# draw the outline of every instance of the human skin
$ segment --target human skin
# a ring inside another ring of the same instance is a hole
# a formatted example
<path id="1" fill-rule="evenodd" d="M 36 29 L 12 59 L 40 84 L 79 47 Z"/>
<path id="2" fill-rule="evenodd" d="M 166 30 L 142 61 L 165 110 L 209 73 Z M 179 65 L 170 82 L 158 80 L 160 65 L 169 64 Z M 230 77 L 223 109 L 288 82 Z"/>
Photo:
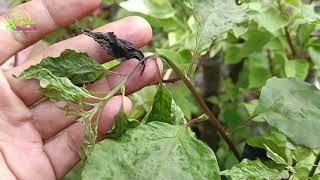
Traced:
<path id="1" fill-rule="evenodd" d="M 75 117 L 65 116 L 64 112 L 58 108 L 62 105 L 56 102 L 45 101 L 33 106 L 32 105 L 42 99 L 44 95 L 39 89 L 39 82 L 35 80 L 20 80 L 13 77 L 32 65 L 40 62 L 42 58 L 50 56 L 57 56 L 66 49 L 73 49 L 79 52 L 86 52 L 101 63 L 105 62 L 111 59 L 101 47 L 90 38 L 84 35 L 80 35 L 52 45 L 38 55 L 28 59 L 25 63 L 5 72 L 0 72 L 0 175 L 1 179 L 43 180 L 60 179 L 80 160 L 79 154 L 83 133 L 83 125 Z M 10 57 L 33 44 L 50 32 L 54 31 L 60 27 L 73 23 L 75 19 L 79 19 L 91 13 L 99 7 L 100 0 L 32 0 L 13 9 L 0 17 L 0 21 L 11 12 L 21 9 L 28 12 L 37 24 L 38 30 L 34 32 L 16 32 L 0 30 L 0 65 L 7 61 Z M 112 31 L 120 38 L 124 39 L 141 48 L 152 40 L 152 31 L 150 25 L 143 19 L 139 17 L 129 17 L 107 24 L 95 30 L 102 32 Z M 125 112 L 129 113 L 132 105 L 128 97 L 114 96 L 104 107 L 99 121 L 98 140 L 102 139 L 104 134 L 112 127 L 114 118 L 120 108 L 122 100 Z M 159 80 L 158 75 L 162 68 L 162 62 L 150 60 L 147 64 L 144 73 L 140 77 L 140 71 L 136 72 L 127 85 L 126 89 L 128 93 L 132 93 Z M 115 75 L 111 75 L 89 86 L 88 89 L 100 92 L 107 92 L 114 87 L 121 81 L 122 77 Z M 139 62 L 133 59 L 122 63 L 112 70 L 121 73 L 129 73 Z"/>

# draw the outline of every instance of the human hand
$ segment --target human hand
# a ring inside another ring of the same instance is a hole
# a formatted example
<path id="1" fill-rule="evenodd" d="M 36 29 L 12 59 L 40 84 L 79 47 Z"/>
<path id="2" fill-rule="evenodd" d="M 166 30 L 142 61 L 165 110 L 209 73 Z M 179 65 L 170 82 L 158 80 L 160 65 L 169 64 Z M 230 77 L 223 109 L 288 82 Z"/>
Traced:
<path id="1" fill-rule="evenodd" d="M 62 178 L 80 159 L 79 152 L 82 141 L 83 129 L 81 122 L 77 121 L 76 117 L 65 116 L 64 112 L 59 109 L 56 102 L 46 101 L 33 105 L 44 96 L 39 90 L 39 82 L 34 80 L 20 80 L 13 77 L 32 65 L 38 63 L 44 58 L 50 56 L 57 56 L 66 49 L 73 49 L 79 52 L 86 52 L 97 59 L 100 63 L 110 60 L 110 56 L 106 55 L 106 51 L 90 38 L 83 34 L 73 38 L 52 45 L 40 54 L 21 65 L 4 73 L 0 73 L 0 165 L 0 175 L 1 179 L 45 180 Z M 14 8 L 11 12 L 21 9 L 29 13 L 32 18 L 37 24 L 38 29 L 34 32 L 13 32 L 0 30 L 0 65 L 16 53 L 38 41 L 46 34 L 85 16 L 95 10 L 100 4 L 99 0 L 34 0 Z M 112 31 L 120 38 L 131 42 L 140 48 L 152 40 L 152 31 L 150 26 L 144 19 L 137 17 L 129 17 L 106 25 L 96 30 L 101 32 Z M 134 92 L 158 80 L 158 65 L 149 60 L 142 76 L 138 70 L 126 87 L 128 93 Z M 115 96 L 104 106 L 99 123 L 99 135 L 100 139 L 112 126 L 114 118 L 121 106 L 121 96 Z M 89 89 L 99 92 L 106 92 L 116 86 L 122 78 L 116 75 L 111 75 L 91 85 Z M 138 60 L 127 60 L 113 70 L 120 73 L 129 73 L 137 64 Z M 128 113 L 131 109 L 131 102 L 126 96 L 123 100 L 124 110 Z M 0 16 L 1 20 L 9 14 Z M 157 63 L 161 68 L 161 62 Z"/>

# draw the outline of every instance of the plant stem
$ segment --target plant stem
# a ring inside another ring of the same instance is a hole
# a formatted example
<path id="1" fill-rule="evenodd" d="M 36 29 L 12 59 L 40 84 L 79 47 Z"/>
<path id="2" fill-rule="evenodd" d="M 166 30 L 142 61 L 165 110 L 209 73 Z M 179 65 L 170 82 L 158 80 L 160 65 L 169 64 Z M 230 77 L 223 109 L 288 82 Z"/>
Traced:
<path id="1" fill-rule="evenodd" d="M 292 57 L 296 57 L 296 52 L 292 39 L 288 30 L 288 27 L 285 27 L 285 32 L 286 38 L 290 48 L 292 55 Z"/>
<path id="2" fill-rule="evenodd" d="M 162 83 L 174 83 L 181 80 L 180 78 L 174 78 L 172 79 L 162 80 Z"/>
<path id="3" fill-rule="evenodd" d="M 130 74 L 126 76 L 124 80 L 119 84 L 110 92 L 102 99 L 104 100 L 108 100 L 121 90 L 123 86 L 125 86 L 137 70 L 141 64 L 142 64 L 148 60 L 149 59 L 155 57 L 155 55 L 150 55 L 152 56 L 148 56 L 141 60 L 130 73 Z"/>
<path id="4" fill-rule="evenodd" d="M 189 67 L 188 69 L 187 76 L 188 77 L 190 77 L 192 72 L 193 67 L 195 63 L 196 59 L 198 55 L 199 44 L 197 41 L 196 49 L 192 57 L 192 62 Z M 199 41 L 201 40 L 196 40 Z"/>
<path id="5" fill-rule="evenodd" d="M 187 77 L 190 77 L 192 72 L 193 67 L 195 63 L 196 59 L 198 55 L 199 47 L 200 49 L 201 34 L 200 29 L 199 31 L 201 25 L 199 24 L 201 23 L 199 23 L 197 27 L 196 41 L 196 45 L 194 53 L 192 57 L 192 62 L 189 66 L 187 73 Z M 194 16 L 198 23 L 199 22 L 200 22 L 199 17 L 197 15 L 196 11 L 192 10 L 194 11 Z"/>
<path id="6" fill-rule="evenodd" d="M 272 75 L 273 74 L 273 70 L 274 72 L 272 64 L 273 59 L 272 61 L 271 50 L 269 49 L 267 49 L 267 57 L 269 64 L 269 69 Z"/>
<path id="7" fill-rule="evenodd" d="M 209 119 L 207 115 L 205 114 L 202 115 L 196 118 L 189 121 L 186 126 L 189 127 L 196 123 L 198 123 L 206 121 Z"/>
<path id="8" fill-rule="evenodd" d="M 166 61 L 176 73 L 184 82 L 191 92 L 196 99 L 199 104 L 204 112 L 211 120 L 210 122 L 212 123 L 214 127 L 218 130 L 220 134 L 226 142 L 233 153 L 238 160 L 241 161 L 242 159 L 241 155 L 240 154 L 236 148 L 232 141 L 228 135 L 226 130 L 224 127 L 215 116 L 208 107 L 203 99 L 196 90 L 194 86 L 193 86 L 191 82 L 184 74 L 171 60 L 164 56 L 160 55 L 160 57 Z"/>
<path id="9" fill-rule="evenodd" d="M 244 121 L 239 125 L 230 131 L 228 134 L 232 134 L 231 135 L 236 131 L 239 129 L 243 128 L 245 125 L 258 116 L 259 115 L 252 115 L 254 116 L 250 117 Z"/>
<path id="10" fill-rule="evenodd" d="M 314 174 L 319 164 L 320 160 L 320 152 L 317 156 L 313 166 L 312 167 L 309 173 L 309 177 L 312 177 Z"/>
<path id="11" fill-rule="evenodd" d="M 162 83 L 173 83 L 177 82 L 181 80 L 180 78 L 175 78 L 173 79 L 161 80 Z M 152 84 L 150 85 L 158 85 L 159 83 L 160 82 L 156 82 Z"/>

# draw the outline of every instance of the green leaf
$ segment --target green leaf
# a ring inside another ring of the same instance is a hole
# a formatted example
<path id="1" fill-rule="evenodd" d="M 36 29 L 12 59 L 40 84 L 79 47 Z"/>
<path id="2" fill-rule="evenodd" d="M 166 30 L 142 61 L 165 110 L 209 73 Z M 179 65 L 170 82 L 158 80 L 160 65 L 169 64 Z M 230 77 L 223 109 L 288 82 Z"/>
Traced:
<path id="1" fill-rule="evenodd" d="M 134 129 L 130 129 L 118 140 L 107 139 L 97 144 L 85 166 L 82 174 L 83 180 L 100 179 L 138 179 L 142 180 L 159 179 L 211 179 L 220 180 L 218 163 L 213 151 L 207 146 L 195 138 L 193 133 L 186 126 L 175 126 L 165 123 L 155 121 L 147 124 L 143 124 Z"/>
<path id="2" fill-rule="evenodd" d="M 270 32 L 274 33 L 278 30 L 284 27 L 284 26 L 288 24 L 289 18 L 274 7 L 272 6 L 268 6 L 268 7 L 263 9 L 263 10 L 258 12 L 252 17 L 258 24 L 266 29 Z"/>
<path id="3" fill-rule="evenodd" d="M 259 180 L 278 179 L 279 174 L 280 172 L 274 169 L 271 169 L 264 165 L 260 160 L 250 161 L 246 159 L 245 159 L 240 164 L 233 166 L 231 170 L 226 170 L 221 172 L 220 175 L 223 175 L 228 176 L 233 180 L 246 179 Z"/>
<path id="4" fill-rule="evenodd" d="M 197 0 L 184 0 L 184 3 L 187 7 L 191 9 L 195 9 L 197 5 Z"/>
<path id="5" fill-rule="evenodd" d="M 244 43 L 230 46 L 226 49 L 225 62 L 228 64 L 236 64 L 240 62 L 243 58 L 247 57 L 256 52 L 261 52 L 261 51 L 266 44 L 272 39 L 272 35 L 268 32 L 262 29 L 258 29 L 253 25 L 251 25 L 246 33 L 241 37 L 246 40 Z"/>
<path id="6" fill-rule="evenodd" d="M 157 86 L 155 85 L 152 86 L 148 86 L 133 94 L 130 97 L 131 100 L 133 105 L 132 110 L 129 116 L 129 118 L 134 119 L 142 119 L 146 112 L 150 112 L 153 102 L 153 98 L 157 90 Z"/>
<path id="7" fill-rule="evenodd" d="M 303 4 L 301 7 L 301 9 L 300 14 L 299 14 L 302 21 L 302 23 L 315 23 L 319 22 L 320 16 L 315 10 L 314 4 Z"/>
<path id="8" fill-rule="evenodd" d="M 186 122 L 183 112 L 181 110 L 176 104 L 170 92 L 165 86 L 164 84 L 160 83 L 159 88 L 154 98 L 154 102 L 151 110 L 144 119 L 144 122 L 147 123 L 154 121 L 158 121 L 168 123 L 174 125 L 178 125 L 185 124 Z"/>
<path id="9" fill-rule="evenodd" d="M 187 38 L 190 36 L 189 31 L 184 30 L 186 29 L 180 29 L 178 30 L 177 30 L 173 32 L 169 32 L 168 34 L 168 38 L 169 46 L 172 47 L 172 46 L 181 44 L 185 43 L 186 38 Z"/>
<path id="10" fill-rule="evenodd" d="M 301 0 L 284 0 L 286 3 L 291 5 L 297 7 L 301 6 Z"/>
<path id="11" fill-rule="evenodd" d="M 287 48 L 288 50 L 288 45 L 286 37 L 282 36 L 275 36 L 277 37 L 273 37 L 266 45 L 265 48 L 271 51 L 274 51 L 285 52 Z"/>
<path id="12" fill-rule="evenodd" d="M 298 146 L 296 146 L 294 147 L 293 156 L 294 154 L 293 159 L 294 159 L 298 162 L 300 162 L 306 159 L 310 156 L 312 156 L 314 157 L 313 161 L 315 158 L 315 157 L 312 152 L 312 149 L 304 147 Z"/>
<path id="13" fill-rule="evenodd" d="M 272 130 L 268 130 L 265 132 L 260 136 L 252 136 L 247 139 L 247 143 L 251 146 L 265 149 L 267 152 L 267 156 L 271 159 L 277 163 L 286 165 L 291 166 L 292 164 L 291 150 L 288 147 L 288 142 L 286 136 L 282 134 Z"/>
<path id="14" fill-rule="evenodd" d="M 131 119 L 128 119 L 128 118 L 122 107 L 119 112 L 115 117 L 115 119 L 113 127 L 108 133 L 107 131 L 107 136 L 108 138 L 112 138 L 116 139 L 120 138 L 122 134 L 126 132 L 128 129 L 137 127 L 140 123 L 139 121 Z"/>
<path id="15" fill-rule="evenodd" d="M 317 47 L 313 46 L 308 48 L 308 52 L 313 63 L 318 67 L 320 67 L 320 47 Z"/>
<path id="16" fill-rule="evenodd" d="M 280 51 L 278 52 L 274 52 L 276 53 L 272 54 L 272 74 L 278 77 L 286 77 L 285 70 L 285 62 L 288 61 L 286 54 Z"/>
<path id="17" fill-rule="evenodd" d="M 299 44 L 303 46 L 307 41 L 310 37 L 311 34 L 314 30 L 316 26 L 315 24 L 311 24 L 305 23 L 307 24 L 301 24 L 299 27 L 297 35 L 297 39 Z"/>
<path id="18" fill-rule="evenodd" d="M 320 180 L 320 173 L 311 177 L 311 180 Z"/>
<path id="19" fill-rule="evenodd" d="M 170 88 L 170 89 L 172 96 L 178 107 L 180 107 L 186 118 L 187 119 L 191 119 L 192 117 L 192 115 L 199 115 L 200 110 L 196 101 L 194 97 L 189 90 L 185 85 L 177 85 L 179 86 L 174 86 Z"/>
<path id="20" fill-rule="evenodd" d="M 294 180 L 298 180 L 303 179 L 306 177 L 308 177 L 308 175 L 315 161 L 316 157 L 314 153 L 311 152 L 314 150 L 310 149 L 301 147 L 295 147 L 294 153 L 295 157 L 296 163 L 294 167 L 294 174 L 292 174 L 291 179 Z"/>
<path id="21" fill-rule="evenodd" d="M 254 52 L 258 52 L 262 50 L 262 48 L 274 37 L 270 33 L 262 29 L 259 29 L 253 25 L 251 26 L 250 26 L 248 31 L 243 37 L 246 41 L 241 49 L 241 57 L 245 57 L 249 55 Z"/>
<path id="22" fill-rule="evenodd" d="M 46 96 L 52 100 L 59 101 L 72 102 L 77 104 L 81 104 L 83 99 L 86 98 L 94 98 L 90 93 L 90 92 L 83 88 L 75 86 L 70 80 L 64 77 L 57 77 L 52 74 L 49 70 L 44 68 L 40 68 L 36 66 L 34 66 L 23 72 L 19 77 L 21 79 L 36 79 L 40 81 L 40 86 L 42 91 L 44 92 Z"/>
<path id="23" fill-rule="evenodd" d="M 201 28 L 200 33 L 201 40 L 200 43 L 200 48 L 202 45 L 209 46 L 212 41 L 227 32 L 233 29 L 236 31 L 238 30 L 237 27 L 240 26 L 239 24 L 244 21 L 246 16 L 245 11 L 241 7 L 236 5 L 234 0 L 223 0 L 225 1 L 217 0 L 199 0 L 196 11 L 199 18 Z"/>
<path id="24" fill-rule="evenodd" d="M 256 100 L 253 100 L 247 103 L 243 103 L 243 104 L 247 111 L 250 116 L 253 116 L 255 111 L 255 109 L 258 104 L 258 100 L 254 99 Z"/>
<path id="25" fill-rule="evenodd" d="M 128 11 L 141 13 L 147 15 L 149 15 L 155 18 L 162 19 L 164 19 L 172 17 L 175 15 L 175 11 L 168 0 L 128 0 L 120 3 L 120 6 Z"/>
<path id="26" fill-rule="evenodd" d="M 188 69 L 188 68 L 192 61 L 192 54 L 191 57 L 186 54 L 188 52 L 186 51 L 182 51 L 182 53 L 177 52 L 177 51 L 166 49 L 157 49 L 157 52 L 162 55 L 163 55 L 173 61 L 179 68 L 181 70 L 186 72 Z"/>
<path id="27" fill-rule="evenodd" d="M 285 62 L 285 72 L 287 77 L 296 77 L 302 80 L 303 80 L 307 77 L 309 70 L 309 64 L 306 60 L 302 59 L 296 59 L 294 60 L 289 60 Z"/>
<path id="28" fill-rule="evenodd" d="M 233 45 L 232 45 L 228 47 L 225 52 L 225 63 L 228 64 L 236 64 L 240 62 L 241 62 L 242 58 L 243 58 L 241 54 L 241 47 Z"/>
<path id="29" fill-rule="evenodd" d="M 29 71 L 35 71 L 39 69 L 46 69 L 51 72 L 54 76 L 59 77 L 64 77 L 70 79 L 73 84 L 81 86 L 84 84 L 92 83 L 100 79 L 106 75 L 107 70 L 94 59 L 85 53 L 79 53 L 73 50 L 67 49 L 58 57 L 49 57 L 42 60 L 38 65 L 32 66 L 28 69 L 21 73 L 20 77 L 28 76 L 28 73 L 33 73 Z"/>
<path id="30" fill-rule="evenodd" d="M 269 65 L 267 57 L 260 53 L 256 53 L 249 56 L 248 62 L 249 74 L 249 88 L 259 88 L 263 86 L 267 80 L 268 79 L 271 77 L 271 74 L 269 70 Z"/>
<path id="31" fill-rule="evenodd" d="M 262 89 L 259 101 L 259 104 L 256 109 L 256 113 L 260 113 L 259 117 L 265 119 L 268 124 L 282 132 L 291 140 L 296 144 L 313 148 L 320 147 L 320 143 L 319 139 L 320 135 L 320 105 L 319 101 L 320 97 L 320 91 L 313 85 L 304 82 L 295 78 L 276 78 L 274 77 L 267 81 L 266 85 Z"/>
<path id="32" fill-rule="evenodd" d="M 81 178 L 81 174 L 85 163 L 83 162 L 85 161 L 81 161 L 77 163 L 63 178 L 63 180 L 80 180 Z"/>

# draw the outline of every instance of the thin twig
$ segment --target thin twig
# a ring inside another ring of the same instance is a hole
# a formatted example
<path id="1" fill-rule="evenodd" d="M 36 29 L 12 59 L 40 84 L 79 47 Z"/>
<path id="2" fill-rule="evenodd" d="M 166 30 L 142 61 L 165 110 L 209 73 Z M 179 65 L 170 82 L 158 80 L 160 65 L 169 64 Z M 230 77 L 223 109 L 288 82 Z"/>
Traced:
<path id="1" fill-rule="evenodd" d="M 309 177 L 312 177 L 314 174 L 319 164 L 320 160 L 320 152 L 317 156 L 315 161 L 309 173 Z"/>
<path id="2" fill-rule="evenodd" d="M 162 80 L 163 83 L 174 83 L 181 80 L 180 78 L 172 78 L 174 79 Z"/>
<path id="3" fill-rule="evenodd" d="M 286 38 L 290 48 L 292 55 L 293 58 L 296 57 L 296 52 L 292 39 L 288 30 L 288 27 L 285 27 L 285 32 Z"/>
<path id="4" fill-rule="evenodd" d="M 253 116 L 247 119 L 240 124 L 236 127 L 229 131 L 228 134 L 232 135 L 234 132 L 242 128 L 248 123 L 258 116 L 259 115 L 253 115 Z"/>
<path id="5" fill-rule="evenodd" d="M 235 145 L 229 137 L 225 128 L 215 116 L 208 107 L 203 99 L 196 90 L 194 86 L 193 86 L 191 82 L 184 74 L 171 60 L 164 56 L 160 55 L 160 57 L 166 61 L 176 73 L 184 82 L 191 92 L 196 99 L 199 104 L 204 112 L 211 120 L 212 125 L 218 130 L 220 134 L 226 142 L 228 145 L 230 149 L 238 160 L 240 161 L 243 159 L 242 158 Z"/>
<path id="6" fill-rule="evenodd" d="M 127 84 L 127 83 L 131 78 L 137 70 L 141 64 L 142 65 L 144 62 L 145 64 L 147 60 L 152 58 L 156 57 L 155 55 L 152 55 L 145 57 L 141 60 L 139 62 L 135 67 L 131 73 L 127 76 L 124 83 Z M 141 75 L 143 72 L 142 70 Z"/>
<path id="7" fill-rule="evenodd" d="M 161 82 L 164 83 L 174 83 L 181 80 L 180 78 L 172 78 L 174 79 L 163 80 L 162 78 Z M 160 83 L 158 82 L 154 83 L 150 85 L 156 85 Z"/>
<path id="8" fill-rule="evenodd" d="M 208 116 L 205 114 L 202 115 L 196 118 L 189 121 L 188 122 L 186 126 L 189 127 L 196 123 L 204 122 L 205 121 L 209 120 Z"/>
<path id="9" fill-rule="evenodd" d="M 199 48 L 197 44 L 196 49 L 194 53 L 192 58 L 192 62 L 189 66 L 187 74 L 187 77 L 190 77 L 192 72 L 193 67 L 195 63 L 196 59 L 198 55 L 198 48 Z"/>
<path id="10" fill-rule="evenodd" d="M 272 75 L 273 73 L 272 59 L 272 58 L 270 49 L 267 49 L 267 57 L 269 64 L 269 69 L 270 71 Z"/>
<path id="11" fill-rule="evenodd" d="M 201 39 L 201 34 L 199 30 L 200 28 L 199 29 L 200 23 L 197 27 L 196 44 L 195 50 L 193 55 L 192 58 L 192 62 L 189 66 L 187 73 L 187 77 L 190 77 L 192 72 L 193 67 L 195 63 L 196 59 L 197 58 Z M 194 12 L 195 16 L 196 20 L 197 19 L 196 14 L 196 12 Z M 200 22 L 199 20 L 198 22 Z"/>

